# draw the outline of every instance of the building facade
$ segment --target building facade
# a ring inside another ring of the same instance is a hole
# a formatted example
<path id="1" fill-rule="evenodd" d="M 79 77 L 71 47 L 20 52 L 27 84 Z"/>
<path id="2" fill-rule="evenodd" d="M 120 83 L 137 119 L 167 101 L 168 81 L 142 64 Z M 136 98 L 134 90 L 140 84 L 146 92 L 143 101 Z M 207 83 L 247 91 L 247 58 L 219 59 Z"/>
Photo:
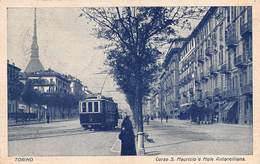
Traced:
<path id="1" fill-rule="evenodd" d="M 84 98 L 87 94 L 84 91 L 84 87 L 86 86 L 83 86 L 82 82 L 78 79 L 70 75 L 67 75 L 66 77 L 70 82 L 70 94 L 71 94 L 76 97 L 80 99 Z"/>
<path id="2" fill-rule="evenodd" d="M 70 84 L 69 78 L 68 80 L 66 77 L 66 76 L 54 71 L 50 69 L 47 69 L 49 70 L 34 72 L 32 73 L 27 75 L 28 81 L 32 84 L 33 88 L 41 93 L 53 94 L 62 95 L 67 95 L 71 93 Z"/>
<path id="3" fill-rule="evenodd" d="M 176 38 L 172 43 L 170 47 L 170 50 L 167 52 L 165 60 L 163 64 L 164 72 L 162 75 L 160 79 L 161 85 L 160 83 L 161 88 L 160 93 L 161 91 L 161 97 L 163 110 L 170 118 L 174 118 L 178 117 L 179 113 L 178 109 L 180 105 L 179 98 L 180 100 L 179 93 L 179 64 L 181 47 L 186 43 L 186 39 L 184 38 Z"/>
<path id="4" fill-rule="evenodd" d="M 253 117 L 252 100 L 252 7 L 242 6 L 233 6 L 229 7 L 211 7 L 194 30 L 193 30 L 180 50 L 178 54 L 178 64 L 170 62 L 166 56 L 164 70 L 160 77 L 162 108 L 166 111 L 174 111 L 175 106 L 173 102 L 178 102 L 179 117 L 185 119 L 191 118 L 195 121 L 205 123 L 220 122 L 231 123 L 252 124 Z M 177 75 L 170 69 L 177 66 L 179 70 Z M 178 89 L 178 93 L 173 91 Z M 174 78 L 179 80 L 173 81 Z"/>
<path id="5" fill-rule="evenodd" d="M 19 74 L 21 69 L 16 66 L 14 65 L 16 64 L 10 64 L 8 60 L 7 62 L 7 73 L 8 97 L 8 119 L 17 119 L 17 115 L 19 106 L 19 99 L 22 89 L 22 85 L 19 81 Z"/>

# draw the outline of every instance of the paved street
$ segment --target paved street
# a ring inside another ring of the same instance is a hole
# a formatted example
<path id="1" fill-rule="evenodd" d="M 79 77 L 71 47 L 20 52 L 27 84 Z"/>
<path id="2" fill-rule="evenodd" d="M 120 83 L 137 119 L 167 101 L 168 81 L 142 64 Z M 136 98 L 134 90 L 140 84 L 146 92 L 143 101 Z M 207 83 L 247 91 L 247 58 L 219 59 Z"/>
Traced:
<path id="1" fill-rule="evenodd" d="M 51 155 L 55 156 L 60 155 L 117 155 L 119 152 L 114 152 L 110 150 L 113 143 L 117 137 L 119 131 L 104 131 L 106 132 L 84 130 L 80 125 L 78 120 L 73 120 L 75 121 L 56 122 L 48 124 L 40 124 L 21 126 L 9 127 L 9 155 L 47 155 Z"/>
<path id="2" fill-rule="evenodd" d="M 148 155 L 150 154 L 154 155 L 155 154 L 189 155 L 200 154 L 209 155 L 214 154 L 223 155 L 227 154 L 231 155 L 236 154 L 252 154 L 252 126 L 243 125 L 225 124 L 201 125 L 193 125 L 190 121 L 176 120 L 169 120 L 168 124 L 165 123 L 165 119 L 162 124 L 159 120 L 151 121 L 151 124 L 145 128 L 151 139 L 153 139 L 154 143 L 146 143 L 146 151 Z"/>
<path id="3" fill-rule="evenodd" d="M 192 154 L 252 154 L 252 126 L 240 125 L 215 124 L 213 125 L 192 125 L 189 121 L 173 120 L 169 120 L 168 124 L 156 120 L 150 122 L 150 125 L 145 125 L 145 129 L 149 136 L 147 141 L 145 142 L 146 152 L 147 155 L 170 154 L 176 155 L 181 154 L 191 155 Z M 79 120 L 72 120 L 74 121 L 56 122 L 49 124 L 40 124 L 17 126 L 9 127 L 9 155 L 30 155 L 43 155 L 41 156 L 50 155 L 56 156 L 59 155 L 119 155 L 120 147 L 120 142 L 118 139 L 119 130 L 109 131 L 91 131 L 82 129 L 79 124 Z"/>

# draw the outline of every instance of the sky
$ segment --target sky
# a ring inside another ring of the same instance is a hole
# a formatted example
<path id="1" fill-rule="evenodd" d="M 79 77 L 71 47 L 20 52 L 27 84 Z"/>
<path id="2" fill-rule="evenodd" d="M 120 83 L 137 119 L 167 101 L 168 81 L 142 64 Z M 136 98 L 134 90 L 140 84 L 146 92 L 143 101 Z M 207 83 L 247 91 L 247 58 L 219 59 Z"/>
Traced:
<path id="1" fill-rule="evenodd" d="M 50 68 L 58 72 L 65 74 L 69 74 L 81 80 L 83 84 L 87 86 L 92 92 L 100 92 L 102 86 L 105 80 L 104 88 L 102 93 L 106 96 L 112 96 L 119 105 L 119 108 L 128 112 L 130 111 L 129 107 L 125 100 L 125 96 L 119 92 L 115 92 L 118 87 L 110 76 L 106 80 L 106 74 L 100 73 L 108 68 L 104 65 L 105 55 L 103 51 L 96 47 L 103 45 L 104 41 L 99 40 L 94 37 L 91 29 L 96 26 L 90 23 L 83 17 L 79 17 L 80 13 L 80 8 L 37 8 L 37 33 L 40 59 L 45 69 Z M 32 41 L 33 27 L 33 8 L 9 8 L 7 22 L 8 29 L 7 34 L 7 57 L 11 63 L 15 63 L 15 65 L 24 70 L 30 58 L 30 49 Z"/>

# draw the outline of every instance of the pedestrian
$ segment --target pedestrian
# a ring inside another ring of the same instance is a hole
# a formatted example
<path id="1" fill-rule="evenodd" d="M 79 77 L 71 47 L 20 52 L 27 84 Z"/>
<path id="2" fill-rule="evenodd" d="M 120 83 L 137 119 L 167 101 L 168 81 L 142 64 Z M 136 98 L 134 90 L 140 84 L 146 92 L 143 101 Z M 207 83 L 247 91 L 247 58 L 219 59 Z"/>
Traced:
<path id="1" fill-rule="evenodd" d="M 47 123 L 49 123 L 50 118 L 49 114 L 47 114 L 46 119 L 47 119 Z"/>
<path id="2" fill-rule="evenodd" d="M 121 140 L 121 154 L 122 156 L 127 155 L 136 155 L 135 138 L 134 132 L 133 129 L 132 123 L 129 118 L 129 116 L 126 116 L 123 121 L 121 125 L 121 131 L 119 135 L 119 139 Z"/>
<path id="3" fill-rule="evenodd" d="M 166 119 L 165 117 L 166 120 L 166 123 L 168 123 L 168 115 L 166 115 Z"/>
<path id="4" fill-rule="evenodd" d="M 149 125 L 149 122 L 150 116 L 149 117 L 148 113 L 146 117 L 147 125 Z"/>

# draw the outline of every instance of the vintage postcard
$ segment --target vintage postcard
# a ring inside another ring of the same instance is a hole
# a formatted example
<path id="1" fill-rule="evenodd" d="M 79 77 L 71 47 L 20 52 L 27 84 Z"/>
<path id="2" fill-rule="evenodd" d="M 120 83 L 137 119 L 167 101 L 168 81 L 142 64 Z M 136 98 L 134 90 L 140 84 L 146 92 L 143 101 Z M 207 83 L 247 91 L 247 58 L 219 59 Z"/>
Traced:
<path id="1" fill-rule="evenodd" d="M 185 2 L 163 1 L 146 2 L 142 1 L 108 1 L 104 2 L 86 1 L 44 0 L 34 1 L 7 1 L 1 1 L 1 39 L 1 61 L 0 136 L 0 163 L 122 163 L 256 163 L 260 161 L 259 152 L 259 115 L 257 97 L 257 80 L 258 66 L 257 61 L 259 29 L 259 2 L 255 1 L 228 1 L 210 2 L 189 1 Z"/>

